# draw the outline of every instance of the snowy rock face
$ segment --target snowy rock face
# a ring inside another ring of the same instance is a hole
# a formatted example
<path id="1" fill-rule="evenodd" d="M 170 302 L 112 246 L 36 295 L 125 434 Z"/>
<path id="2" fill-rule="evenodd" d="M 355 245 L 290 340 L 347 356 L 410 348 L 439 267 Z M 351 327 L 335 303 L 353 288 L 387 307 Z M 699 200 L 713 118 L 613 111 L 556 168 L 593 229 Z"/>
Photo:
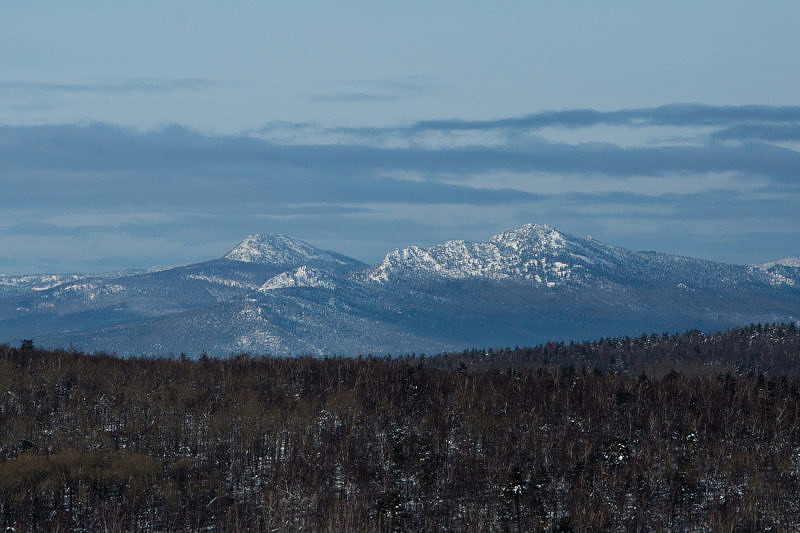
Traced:
<path id="1" fill-rule="evenodd" d="M 265 235 L 255 234 L 247 237 L 233 249 L 224 256 L 225 259 L 250 263 L 273 264 L 294 264 L 306 262 L 312 260 L 344 264 L 344 261 L 333 254 L 320 249 L 302 241 L 283 235 Z"/>
<path id="2" fill-rule="evenodd" d="M 267 235 L 254 234 L 249 236 L 224 256 L 225 260 L 248 263 L 286 271 L 304 266 L 322 270 L 329 275 L 344 275 L 355 270 L 365 268 L 365 264 L 357 260 L 335 252 L 318 248 L 300 240 L 279 234 Z"/>
<path id="3" fill-rule="evenodd" d="M 309 287 L 329 289 L 336 289 L 336 284 L 329 279 L 327 275 L 318 269 L 304 265 L 294 270 L 285 272 L 271 278 L 260 287 L 258 291 L 263 292 L 278 289 L 294 287 Z"/>
<path id="4" fill-rule="evenodd" d="M 522 227 L 495 235 L 487 242 L 467 242 L 460 240 L 450 241 L 426 249 L 414 246 L 389 252 L 382 263 L 366 272 L 367 279 L 380 283 L 411 277 L 437 277 L 457 280 L 474 278 L 527 280 L 550 286 L 560 285 L 570 280 L 578 282 L 587 277 L 590 266 L 599 263 L 609 263 L 610 256 L 617 255 L 623 251 L 588 239 L 579 239 L 560 232 L 546 225 L 527 224 Z"/>
<path id="5" fill-rule="evenodd" d="M 776 262 L 746 267 L 652 252 L 637 252 L 606 244 L 591 238 L 578 238 L 545 225 L 527 224 L 518 228 L 495 235 L 486 242 L 449 241 L 429 248 L 409 247 L 390 252 L 380 264 L 362 272 L 362 281 L 380 285 L 410 281 L 443 279 L 448 280 L 510 280 L 540 287 L 557 288 L 561 287 L 602 288 L 630 286 L 687 289 L 730 289 L 746 284 L 764 284 L 790 286 L 800 286 L 800 267 L 790 266 L 800 262 L 794 257 Z"/>

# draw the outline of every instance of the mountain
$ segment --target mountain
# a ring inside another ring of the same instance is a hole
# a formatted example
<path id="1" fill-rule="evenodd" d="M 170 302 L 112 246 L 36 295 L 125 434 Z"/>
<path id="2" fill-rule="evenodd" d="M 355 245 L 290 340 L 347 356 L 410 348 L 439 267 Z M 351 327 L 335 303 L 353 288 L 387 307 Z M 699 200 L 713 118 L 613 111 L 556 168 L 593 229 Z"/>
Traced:
<path id="1" fill-rule="evenodd" d="M 75 282 L 89 278 L 108 279 L 148 272 L 154 272 L 167 269 L 171 267 L 153 267 L 146 269 L 137 269 L 87 274 L 78 273 L 60 274 L 43 274 L 9 275 L 0 274 L 0 297 L 17 295 L 32 291 L 41 291 L 70 282 Z"/>
<path id="2" fill-rule="evenodd" d="M 450 241 L 425 249 L 414 246 L 390 252 L 380 264 L 365 271 L 364 279 L 380 284 L 405 283 L 415 280 L 480 280 L 509 281 L 542 288 L 602 288 L 645 287 L 665 289 L 732 289 L 746 285 L 793 285 L 795 279 L 789 259 L 756 267 L 727 264 L 653 252 L 636 252 L 603 243 L 589 237 L 582 239 L 563 233 L 546 225 L 527 224 L 522 227 L 495 235 L 487 242 Z M 775 275 L 776 265 L 789 273 L 783 277 Z"/>
<path id="3" fill-rule="evenodd" d="M 296 269 L 284 272 L 271 278 L 259 288 L 259 292 L 292 287 L 310 287 L 334 289 L 337 284 L 322 271 L 316 268 L 303 265 Z"/>
<path id="4" fill-rule="evenodd" d="M 776 261 L 764 263 L 759 266 L 763 269 L 767 270 L 775 266 L 782 266 L 794 268 L 800 268 L 800 257 L 788 257 Z"/>
<path id="5" fill-rule="evenodd" d="M 413 246 L 389 252 L 381 263 L 372 266 L 284 235 L 250 235 L 218 260 L 151 271 L 110 274 L 0 278 L 0 287 L 11 287 L 0 293 L 0 341 L 15 342 L 32 337 L 38 344 L 131 354 L 208 353 L 224 355 L 234 352 L 339 354 L 429 352 L 476 346 L 509 345 L 692 328 L 715 329 L 755 322 L 796 321 L 800 319 L 800 267 L 790 259 L 759 265 L 734 265 L 652 252 L 637 252 L 561 232 L 546 225 L 528 224 L 493 236 L 486 242 L 449 241 L 427 248 Z"/>
<path id="6" fill-rule="evenodd" d="M 764 263 L 754 267 L 766 274 L 774 285 L 795 285 L 800 286 L 800 258 L 796 257 L 789 257 L 775 261 Z"/>
<path id="7" fill-rule="evenodd" d="M 247 237 L 223 257 L 225 260 L 266 265 L 273 267 L 285 267 L 312 266 L 341 273 L 349 271 L 365 265 L 356 260 L 337 253 L 317 248 L 309 244 L 285 235 L 265 235 L 255 234 Z"/>
<path id="8" fill-rule="evenodd" d="M 448 241 L 442 244 L 425 249 L 414 246 L 390 252 L 381 264 L 367 272 L 367 278 L 377 282 L 388 282 L 403 279 L 431 277 L 456 280 L 467 279 L 509 279 L 530 280 L 550 286 L 581 277 L 585 270 L 586 263 L 593 261 L 585 254 L 590 253 L 585 245 L 567 240 L 563 234 L 547 226 L 529 224 L 515 230 L 496 235 L 487 242 L 467 242 L 460 240 Z"/>

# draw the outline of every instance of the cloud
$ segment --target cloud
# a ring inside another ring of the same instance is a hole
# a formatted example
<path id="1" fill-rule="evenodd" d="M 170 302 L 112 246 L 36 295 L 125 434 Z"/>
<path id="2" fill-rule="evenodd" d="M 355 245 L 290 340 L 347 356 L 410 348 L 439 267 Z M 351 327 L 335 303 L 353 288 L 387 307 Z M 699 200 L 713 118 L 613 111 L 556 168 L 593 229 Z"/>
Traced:
<path id="1" fill-rule="evenodd" d="M 619 245 L 639 245 L 655 235 L 679 254 L 701 252 L 711 238 L 689 242 L 691 233 L 719 236 L 719 242 L 735 243 L 740 231 L 755 248 L 726 255 L 720 247 L 714 248 L 718 258 L 754 261 L 799 254 L 796 248 L 777 253 L 800 232 L 800 152 L 776 143 L 795 139 L 800 120 L 799 108 L 756 106 L 727 107 L 674 105 L 654 108 L 605 112 L 584 110 L 543 113 L 494 121 L 435 121 L 388 128 L 359 128 L 354 132 L 312 124 L 272 123 L 262 131 L 229 135 L 207 134 L 177 126 L 143 132 L 110 124 L 22 126 L 0 126 L 0 241 L 8 254 L 23 253 L 33 258 L 14 265 L 55 265 L 54 249 L 62 271 L 92 262 L 82 256 L 119 238 L 99 264 L 124 266 L 125 241 L 140 255 L 151 239 L 155 251 L 182 250 L 193 255 L 163 258 L 156 263 L 183 262 L 217 256 L 246 234 L 261 231 L 285 232 L 370 261 L 392 246 L 413 243 L 430 244 L 444 237 L 483 237 L 523 222 L 544 222 L 577 234 L 589 233 Z M 655 145 L 633 134 L 626 143 L 590 142 L 581 135 L 593 125 L 613 123 L 634 133 L 643 131 L 642 124 L 705 129 L 701 134 L 678 135 Z M 546 126 L 575 134 L 570 143 L 552 134 Z M 55 243 L 34 255 L 34 242 Z M 535 136 L 522 128 L 541 128 Z M 436 141 L 419 142 L 427 134 Z"/>
<path id="2" fill-rule="evenodd" d="M 321 94 L 312 96 L 310 100 L 322 102 L 351 102 L 355 103 L 366 102 L 380 102 L 395 101 L 402 97 L 398 95 L 357 92 L 349 92 L 343 93 Z"/>
<path id="3" fill-rule="evenodd" d="M 414 181 L 385 176 L 389 172 L 406 168 L 449 168 L 439 155 L 353 146 L 282 146 L 247 137 L 202 135 L 178 127 L 143 133 L 107 125 L 0 127 L 0 171 L 4 174 L 5 188 L 0 204 L 8 206 L 47 202 L 54 204 L 103 206 L 110 201 L 119 204 L 224 206 L 228 202 L 252 206 L 304 202 L 336 203 L 391 202 L 487 204 L 512 203 L 534 199 L 538 195 L 512 190 L 487 190 L 466 186 L 442 183 L 435 180 Z"/>
<path id="4" fill-rule="evenodd" d="M 713 133 L 712 138 L 720 140 L 735 140 L 742 141 L 753 140 L 774 142 L 789 141 L 800 141 L 800 123 L 795 124 L 741 124 L 720 130 Z"/>
<path id="5" fill-rule="evenodd" d="M 516 146 L 414 147 L 386 148 L 354 144 L 308 145 L 282 145 L 247 136 L 223 136 L 205 135 L 177 127 L 140 133 L 108 125 L 0 127 L 0 168 L 8 181 L 7 197 L 17 190 L 27 190 L 32 179 L 58 187 L 55 181 L 93 187 L 89 194 L 113 194 L 115 186 L 124 189 L 140 181 L 138 197 L 170 192 L 184 195 L 221 194 L 268 186 L 275 201 L 324 201 L 328 200 L 391 201 L 448 202 L 451 197 L 460 203 L 514 201 L 513 191 L 480 191 L 470 187 L 442 184 L 466 175 L 501 173 L 560 173 L 590 177 L 600 175 L 624 177 L 714 173 L 725 172 L 764 176 L 783 184 L 797 185 L 800 174 L 800 152 L 767 143 L 686 145 L 621 147 L 610 143 L 559 143 L 538 139 Z M 421 177 L 413 181 L 391 177 L 411 173 Z M 144 186 L 157 184 L 154 191 Z"/>
<path id="6" fill-rule="evenodd" d="M 699 104 L 670 104 L 659 107 L 610 111 L 602 111 L 587 109 L 556 111 L 531 114 L 520 117 L 505 118 L 493 120 L 437 120 L 417 122 L 410 127 L 411 131 L 438 131 L 514 129 L 536 130 L 548 127 L 565 128 L 582 128 L 601 125 L 637 127 L 648 126 L 686 126 L 691 127 L 724 125 L 740 122 L 758 122 L 781 123 L 800 122 L 800 106 L 770 106 L 756 105 L 734 106 L 714 106 Z"/>
<path id="7" fill-rule="evenodd" d="M 199 78 L 169 79 L 140 78 L 136 79 L 112 80 L 100 80 L 84 82 L 64 83 L 37 81 L 0 80 L 0 92 L 17 91 L 33 91 L 55 93 L 167 93 L 190 90 L 195 90 L 220 85 L 217 81 Z"/>
<path id="8" fill-rule="evenodd" d="M 430 84 L 425 78 L 419 77 L 407 77 L 409 78 L 391 79 L 355 80 L 333 83 L 324 91 L 310 96 L 310 100 L 319 102 L 338 103 L 353 103 L 386 102 L 415 97 L 430 91 Z"/>
<path id="9" fill-rule="evenodd" d="M 245 132 L 267 140 L 296 144 L 308 143 L 341 145 L 354 144 L 377 147 L 492 147 L 513 149 L 523 144 L 546 144 L 548 140 L 588 145 L 592 142 L 608 142 L 619 147 L 669 146 L 690 146 L 707 145 L 716 141 L 762 141 L 766 143 L 797 140 L 800 135 L 800 106 L 714 106 L 699 104 L 668 104 L 660 107 L 603 111 L 591 109 L 552 111 L 488 120 L 449 119 L 421 121 L 402 126 L 373 126 L 327 127 L 320 124 L 275 122 Z"/>

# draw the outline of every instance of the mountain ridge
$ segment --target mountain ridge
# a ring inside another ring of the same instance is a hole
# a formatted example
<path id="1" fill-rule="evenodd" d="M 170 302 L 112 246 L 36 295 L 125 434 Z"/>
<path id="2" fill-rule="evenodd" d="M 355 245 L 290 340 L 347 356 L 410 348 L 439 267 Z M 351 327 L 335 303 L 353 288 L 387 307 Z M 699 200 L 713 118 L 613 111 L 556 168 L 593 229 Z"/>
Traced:
<path id="1" fill-rule="evenodd" d="M 470 345 L 515 344 L 663 330 L 719 328 L 753 322 L 797 321 L 800 317 L 800 269 L 787 261 L 758 265 L 735 265 L 653 252 L 636 252 L 591 239 L 576 237 L 546 225 L 528 224 L 496 234 L 482 242 L 451 240 L 426 248 L 411 246 L 388 252 L 382 262 L 372 266 L 285 235 L 251 234 L 219 259 L 155 271 L 129 273 L 114 277 L 72 276 L 62 283 L 42 277 L 43 287 L 28 279 L 25 286 L 0 296 L 0 342 L 32 337 L 48 346 L 71 345 L 82 349 L 155 354 L 205 351 L 222 355 L 243 350 L 264 353 L 398 353 L 460 349 Z"/>

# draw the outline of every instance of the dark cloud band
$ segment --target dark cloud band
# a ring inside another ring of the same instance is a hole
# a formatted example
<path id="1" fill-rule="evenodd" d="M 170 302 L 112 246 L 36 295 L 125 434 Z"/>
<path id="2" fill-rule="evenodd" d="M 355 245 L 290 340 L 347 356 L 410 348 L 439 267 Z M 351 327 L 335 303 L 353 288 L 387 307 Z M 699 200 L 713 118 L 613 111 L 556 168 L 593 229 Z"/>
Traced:
<path id="1" fill-rule="evenodd" d="M 548 127 L 563 128 L 576 128 L 602 125 L 635 127 L 640 126 L 680 126 L 689 127 L 726 125 L 741 122 L 789 123 L 800 122 L 800 106 L 762 106 L 758 105 L 738 106 L 712 106 L 700 104 L 671 104 L 659 107 L 611 111 L 602 111 L 586 109 L 546 112 L 532 114 L 520 117 L 481 121 L 453 120 L 421 121 L 413 125 L 411 129 L 417 131 L 436 131 L 518 129 L 535 130 Z"/>
<path id="2" fill-rule="evenodd" d="M 441 185 L 441 181 L 453 182 L 464 176 L 485 175 L 499 172 L 530 173 L 540 172 L 591 176 L 602 175 L 622 177 L 729 172 L 760 176 L 795 186 L 800 172 L 800 153 L 764 141 L 743 144 L 713 143 L 690 145 L 620 147 L 609 143 L 570 144 L 549 142 L 541 139 L 513 146 L 419 147 L 386 148 L 354 144 L 318 145 L 282 145 L 247 136 L 208 136 L 176 127 L 143 133 L 102 124 L 87 126 L 0 127 L 0 168 L 8 184 L 24 184 L 33 179 L 47 180 L 56 187 L 60 175 L 66 184 L 99 176 L 122 184 L 143 180 L 145 184 L 157 179 L 161 190 L 171 182 L 192 181 L 191 189 L 212 191 L 269 182 L 277 199 L 288 193 L 329 198 L 377 201 L 381 198 L 400 198 L 404 201 L 423 201 L 428 197 L 469 199 L 469 188 Z M 511 200 L 506 192 L 481 192 L 479 202 Z M 386 177 L 412 172 L 419 179 L 405 180 Z"/>

